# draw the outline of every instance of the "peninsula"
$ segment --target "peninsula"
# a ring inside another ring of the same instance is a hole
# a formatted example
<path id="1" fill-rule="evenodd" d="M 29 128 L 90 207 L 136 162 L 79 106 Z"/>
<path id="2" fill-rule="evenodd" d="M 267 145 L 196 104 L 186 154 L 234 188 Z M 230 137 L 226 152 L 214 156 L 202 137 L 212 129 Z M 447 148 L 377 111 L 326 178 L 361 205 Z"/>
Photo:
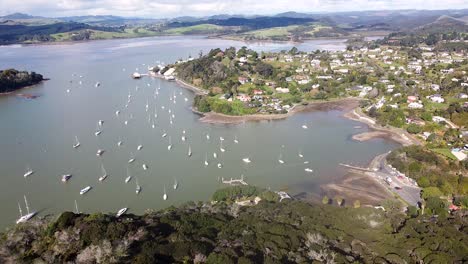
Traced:
<path id="1" fill-rule="evenodd" d="M 34 85 L 39 83 L 44 80 L 43 76 L 34 72 L 20 71 L 13 69 L 9 69 L 5 70 L 0 70 L 0 93 L 8 93 L 25 87 Z"/>

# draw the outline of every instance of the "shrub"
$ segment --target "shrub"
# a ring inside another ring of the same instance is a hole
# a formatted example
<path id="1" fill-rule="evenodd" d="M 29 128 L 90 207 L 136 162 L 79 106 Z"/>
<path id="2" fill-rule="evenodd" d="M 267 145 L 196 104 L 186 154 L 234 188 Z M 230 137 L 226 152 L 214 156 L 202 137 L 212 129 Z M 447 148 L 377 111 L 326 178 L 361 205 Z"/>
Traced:
<path id="1" fill-rule="evenodd" d="M 417 134 L 421 132 L 422 131 L 421 127 L 415 124 L 411 124 L 407 127 L 407 131 L 412 134 Z"/>

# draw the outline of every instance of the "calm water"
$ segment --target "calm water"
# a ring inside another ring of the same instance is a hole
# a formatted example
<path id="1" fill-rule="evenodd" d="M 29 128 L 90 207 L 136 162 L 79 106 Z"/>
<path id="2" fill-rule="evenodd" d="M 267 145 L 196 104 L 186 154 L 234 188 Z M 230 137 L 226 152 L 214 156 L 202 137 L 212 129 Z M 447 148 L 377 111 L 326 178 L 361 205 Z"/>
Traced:
<path id="1" fill-rule="evenodd" d="M 0 181 L 0 228 L 12 225 L 19 215 L 17 205 L 27 195 L 31 208 L 39 210 L 41 215 L 74 209 L 74 199 L 78 202 L 80 212 L 114 212 L 123 207 L 129 207 L 131 213 L 141 213 L 148 208 L 158 209 L 189 200 L 207 200 L 215 189 L 223 186 L 217 179 L 244 176 L 248 183 L 274 189 L 287 188 L 291 193 L 319 191 L 319 185 L 340 179 L 344 172 L 337 164 L 343 162 L 365 165 L 373 156 L 396 147 L 395 143 L 383 140 L 360 143 L 351 140 L 351 135 L 368 130 L 364 125 L 343 118 L 337 111 L 298 114 L 286 120 L 235 125 L 211 125 L 198 122 L 199 117 L 190 111 L 193 94 L 173 83 L 147 77 L 140 80 L 132 80 L 129 75 L 138 68 L 142 72 L 156 61 L 172 62 L 216 47 L 247 46 L 256 50 L 275 51 L 292 48 L 292 44 L 284 43 L 256 44 L 196 37 L 160 37 L 143 39 L 102 41 L 69 45 L 17 46 L 0 47 L 0 68 L 13 68 L 36 71 L 51 79 L 31 89 L 19 91 L 41 95 L 38 99 L 28 100 L 12 95 L 0 96 Z M 306 42 L 297 47 L 302 50 L 342 49 L 346 46 L 340 40 Z M 110 176 L 105 182 L 97 182 L 101 174 L 101 161 Z M 99 119 L 105 120 L 100 137 L 94 135 Z M 72 178 L 66 185 L 60 181 L 61 174 L 72 173 Z M 88 185 L 94 188 L 86 195 L 80 196 L 78 191 Z M 25 180 L 23 175 L 28 166 L 36 172 Z M 125 185 L 127 165 L 134 179 Z M 139 196 L 135 194 L 136 177 L 143 189 Z M 75 135 L 80 139 L 81 147 L 74 150 Z M 220 136 L 224 138 L 225 153 L 220 152 Z M 124 108 L 129 92 L 133 96 L 128 108 Z M 100 159 L 95 155 L 98 149 L 107 150 Z M 137 160 L 132 164 L 126 163 L 133 153 Z M 194 155 L 188 159 L 187 154 L 189 143 Z M 187 141 L 181 141 L 182 130 L 186 131 Z M 253 163 L 246 164 L 241 161 L 249 156 Z M 173 191 L 174 179 L 179 182 L 179 188 Z M 309 174 L 303 170 L 309 166 L 315 171 Z M 163 202 L 164 187 L 167 191 L 168 200 Z M 169 137 L 174 148 L 168 152 Z M 143 162 L 150 167 L 145 172 L 142 168 Z M 172 114 L 176 115 L 171 126 L 169 118 Z M 285 164 L 277 163 L 281 154 Z M 169 98 L 176 94 L 175 105 Z M 217 152 L 219 159 L 213 159 L 213 152 Z M 207 154 L 209 166 L 203 164 Z M 301 129 L 302 124 L 307 124 L 309 129 Z M 119 140 L 123 141 L 122 147 L 116 146 Z M 303 152 L 304 159 L 299 158 L 298 152 Z M 114 115 L 116 110 L 122 111 L 119 116 Z M 210 133 L 210 141 L 206 140 L 206 133 Z M 154 96 L 158 86 L 160 95 Z M 135 150 L 142 143 L 143 150 Z M 218 161 L 224 166 L 217 169 Z M 149 102 L 148 113 L 144 107 Z M 99 80 L 101 87 L 94 87 Z M 153 118 L 156 110 L 159 117 Z M 236 137 L 240 144 L 233 143 Z M 155 129 L 150 125 L 155 121 Z M 304 166 L 303 161 L 311 161 Z"/>

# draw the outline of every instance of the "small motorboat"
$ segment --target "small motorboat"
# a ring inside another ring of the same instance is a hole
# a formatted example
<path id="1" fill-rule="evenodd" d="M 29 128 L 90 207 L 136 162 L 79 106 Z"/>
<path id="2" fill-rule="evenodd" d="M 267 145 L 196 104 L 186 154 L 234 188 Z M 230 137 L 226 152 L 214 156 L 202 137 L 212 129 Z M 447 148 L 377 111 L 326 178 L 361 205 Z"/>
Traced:
<path id="1" fill-rule="evenodd" d="M 97 156 L 101 156 L 105 151 L 106 150 L 100 149 L 99 148 L 96 154 Z"/>
<path id="2" fill-rule="evenodd" d="M 91 186 L 88 186 L 86 187 L 81 190 L 80 191 L 80 195 L 83 195 L 90 191 L 92 188 Z"/>
<path id="3" fill-rule="evenodd" d="M 241 159 L 243 160 L 243 162 L 247 163 L 251 163 L 251 161 L 248 157 L 246 158 Z"/>
<path id="4" fill-rule="evenodd" d="M 311 173 L 313 172 L 313 170 L 309 168 L 306 168 L 305 171 Z"/>
<path id="5" fill-rule="evenodd" d="M 123 208 L 121 209 L 117 212 L 116 217 L 120 217 L 122 215 L 129 209 L 127 208 Z"/>

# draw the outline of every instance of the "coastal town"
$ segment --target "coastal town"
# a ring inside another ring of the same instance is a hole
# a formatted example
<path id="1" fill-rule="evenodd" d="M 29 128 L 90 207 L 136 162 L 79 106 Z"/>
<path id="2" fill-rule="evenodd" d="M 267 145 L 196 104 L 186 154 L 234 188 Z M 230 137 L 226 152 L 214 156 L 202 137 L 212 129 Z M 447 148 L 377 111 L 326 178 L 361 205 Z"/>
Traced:
<path id="1" fill-rule="evenodd" d="M 221 116 L 228 119 L 244 116 L 265 117 L 286 116 L 299 109 L 304 110 L 319 103 L 336 102 L 351 98 L 359 101 L 359 107 L 353 110 L 348 117 L 365 123 L 378 131 L 352 137 L 359 140 L 367 140 L 377 137 L 390 137 L 408 148 L 406 153 L 393 152 L 388 160 L 384 159 L 381 166 L 372 170 L 381 172 L 380 179 L 396 195 L 403 195 L 402 186 L 407 185 L 411 191 L 404 200 L 410 204 L 421 206 L 420 194 L 424 200 L 436 196 L 447 203 L 445 208 L 457 209 L 466 205 L 468 159 L 468 91 L 466 35 L 461 34 L 454 37 L 438 36 L 440 40 L 430 46 L 425 41 L 411 46 L 403 45 L 404 37 L 387 37 L 381 40 L 360 42 L 358 46 L 351 43 L 345 51 L 325 51 L 301 52 L 295 48 L 278 52 L 258 52 L 245 48 L 214 49 L 196 59 L 179 60 L 175 64 L 155 67 L 152 72 L 163 76 L 168 80 L 177 80 L 196 89 L 199 94 L 195 99 L 194 107 L 197 111 Z M 447 171 L 437 171 L 425 160 L 411 157 L 410 153 L 415 151 L 422 155 L 429 155 L 447 166 Z"/>

